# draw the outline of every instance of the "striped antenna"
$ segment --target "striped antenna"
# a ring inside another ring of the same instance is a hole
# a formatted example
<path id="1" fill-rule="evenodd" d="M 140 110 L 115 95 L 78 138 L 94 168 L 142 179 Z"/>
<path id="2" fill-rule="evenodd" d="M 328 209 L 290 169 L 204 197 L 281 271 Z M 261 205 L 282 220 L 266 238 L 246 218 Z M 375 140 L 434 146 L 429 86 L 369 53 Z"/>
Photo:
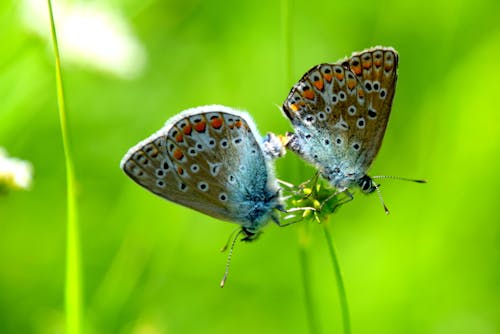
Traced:
<path id="1" fill-rule="evenodd" d="M 427 181 L 423 179 L 411 179 L 402 177 L 394 176 L 371 176 L 372 179 L 392 179 L 406 181 L 420 183 L 427 183 Z"/>
<path id="2" fill-rule="evenodd" d="M 230 247 L 226 264 L 225 273 L 222 280 L 221 279 L 220 287 L 223 288 L 227 279 L 229 272 L 230 265 L 233 251 L 236 241 L 237 241 L 240 234 L 244 232 L 243 231 L 241 228 L 235 236 L 232 242 Z M 223 247 L 222 251 L 223 251 L 228 247 Z M 234 232 L 231 234 L 232 235 Z"/>

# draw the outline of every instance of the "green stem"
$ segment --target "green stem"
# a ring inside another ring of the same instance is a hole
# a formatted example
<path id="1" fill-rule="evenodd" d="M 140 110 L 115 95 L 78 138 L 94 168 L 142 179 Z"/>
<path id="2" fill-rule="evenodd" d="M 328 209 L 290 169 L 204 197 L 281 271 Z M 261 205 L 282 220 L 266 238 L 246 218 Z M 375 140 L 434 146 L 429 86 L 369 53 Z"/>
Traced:
<path id="1" fill-rule="evenodd" d="M 302 274 L 302 278 L 304 293 L 305 304 L 309 326 L 309 330 L 311 334 L 315 334 L 319 333 L 319 328 L 314 307 L 311 288 L 309 262 L 307 254 L 307 242 L 299 242 L 299 254 Z M 299 233 L 303 234 L 307 233 L 303 227 Z M 303 235 L 301 239 L 308 239 L 308 237 Z"/>
<path id="2" fill-rule="evenodd" d="M 65 158 L 66 171 L 67 197 L 67 233 L 66 256 L 65 300 L 66 330 L 66 334 L 79 334 L 81 331 L 81 292 L 80 269 L 80 257 L 79 234 L 75 188 L 75 178 L 67 120 L 59 49 L 53 12 L 51 0 L 47 0 L 49 12 L 51 29 L 51 33 L 55 58 L 56 81 L 58 106 L 63 145 Z"/>
<path id="3" fill-rule="evenodd" d="M 347 298 L 339 263 L 337 258 L 335 249 L 333 243 L 332 238 L 328 230 L 327 224 L 323 223 L 323 228 L 328 247 L 337 284 L 338 291 L 342 316 L 344 334 L 351 334 L 350 318 L 348 305 Z"/>

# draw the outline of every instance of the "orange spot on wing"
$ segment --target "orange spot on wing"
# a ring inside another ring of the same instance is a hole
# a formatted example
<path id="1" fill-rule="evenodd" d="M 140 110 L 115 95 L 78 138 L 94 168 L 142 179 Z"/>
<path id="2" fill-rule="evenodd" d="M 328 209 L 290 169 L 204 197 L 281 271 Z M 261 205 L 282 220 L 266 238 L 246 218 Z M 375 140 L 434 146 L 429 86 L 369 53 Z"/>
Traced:
<path id="1" fill-rule="evenodd" d="M 220 129 L 222 127 L 223 123 L 223 122 L 222 118 L 218 117 L 217 118 L 213 118 L 211 121 L 211 126 L 215 129 Z"/>
<path id="2" fill-rule="evenodd" d="M 237 128 L 240 128 L 242 125 L 242 121 L 241 120 L 237 120 L 234 124 Z"/>
<path id="3" fill-rule="evenodd" d="M 314 99 L 315 95 L 315 94 L 312 90 L 308 89 L 306 90 L 304 90 L 302 94 L 305 98 L 312 100 Z"/>
<path id="4" fill-rule="evenodd" d="M 324 74 L 324 77 L 326 81 L 330 83 L 332 80 L 332 75 L 330 74 Z"/>
<path id="5" fill-rule="evenodd" d="M 362 88 L 359 88 L 358 91 L 358 97 L 364 97 L 364 93 Z"/>
<path id="6" fill-rule="evenodd" d="M 378 59 L 377 61 L 377 58 L 374 62 L 374 64 L 376 67 L 380 67 L 382 64 L 382 59 Z"/>
<path id="7" fill-rule="evenodd" d="M 385 64 L 384 68 L 386 72 L 388 72 L 392 71 L 393 67 L 393 65 L 391 65 Z"/>
<path id="8" fill-rule="evenodd" d="M 206 123 L 205 121 L 201 121 L 195 124 L 194 125 L 194 129 L 198 132 L 205 132 L 206 127 Z"/>
<path id="9" fill-rule="evenodd" d="M 176 139 L 175 137 L 176 142 L 182 142 L 183 140 L 183 135 L 184 134 L 180 133 L 176 136 Z"/>
<path id="10" fill-rule="evenodd" d="M 294 105 L 293 103 L 289 105 L 290 109 L 292 109 L 294 111 L 298 111 L 299 109 L 299 108 L 295 103 Z"/>
<path id="11" fill-rule="evenodd" d="M 190 135 L 192 131 L 192 127 L 191 124 L 187 124 L 183 129 L 185 135 Z"/>
<path id="12" fill-rule="evenodd" d="M 184 156 L 183 152 L 181 151 L 183 150 L 177 149 L 173 152 L 173 154 L 174 158 L 178 160 L 182 160 Z"/>
<path id="13" fill-rule="evenodd" d="M 184 173 L 184 169 L 183 168 L 179 166 L 178 168 L 177 166 L 177 171 L 179 175 L 183 175 Z"/>
<path id="14" fill-rule="evenodd" d="M 362 71 L 361 66 L 362 65 L 358 65 L 356 66 L 352 66 L 352 68 L 353 72 L 357 75 L 360 75 Z"/>
<path id="15" fill-rule="evenodd" d="M 371 67 L 372 65 L 372 64 L 371 60 L 367 60 L 369 61 L 363 61 L 362 66 L 363 64 L 363 68 L 367 69 Z"/>
<path id="16" fill-rule="evenodd" d="M 356 81 L 354 80 L 348 80 L 347 83 L 348 88 L 351 90 L 356 86 Z"/>
<path id="17" fill-rule="evenodd" d="M 336 73 L 335 75 L 337 79 L 337 80 L 342 81 L 344 78 L 344 73 Z"/>
<path id="18" fill-rule="evenodd" d="M 318 80 L 313 83 L 315 87 L 319 90 L 322 90 L 324 85 L 324 84 L 323 80 L 320 79 Z"/>

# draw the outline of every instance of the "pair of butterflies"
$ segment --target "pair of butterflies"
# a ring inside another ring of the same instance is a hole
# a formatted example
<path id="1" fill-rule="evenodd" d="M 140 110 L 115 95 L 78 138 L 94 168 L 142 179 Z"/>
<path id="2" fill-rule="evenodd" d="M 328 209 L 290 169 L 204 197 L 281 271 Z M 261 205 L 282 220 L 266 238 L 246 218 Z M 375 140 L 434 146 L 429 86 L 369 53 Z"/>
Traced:
<path id="1" fill-rule="evenodd" d="M 121 167 L 129 177 L 146 189 L 170 201 L 183 205 L 219 219 L 240 224 L 246 240 L 252 240 L 266 223 L 272 220 L 279 224 L 279 211 L 286 211 L 274 172 L 273 159 L 282 155 L 286 147 L 317 168 L 321 176 L 340 192 L 345 192 L 351 196 L 347 189 L 358 186 L 365 192 L 373 192 L 377 186 L 366 173 L 380 148 L 390 114 L 397 78 L 398 54 L 393 48 L 377 47 L 353 54 L 350 58 L 331 64 L 322 64 L 312 67 L 294 86 L 283 104 L 282 111 L 291 122 L 294 132 L 280 138 L 270 133 L 263 140 L 249 114 L 228 107 L 217 105 L 204 106 L 187 110 L 170 119 L 159 131 L 130 149 L 121 162 Z"/>

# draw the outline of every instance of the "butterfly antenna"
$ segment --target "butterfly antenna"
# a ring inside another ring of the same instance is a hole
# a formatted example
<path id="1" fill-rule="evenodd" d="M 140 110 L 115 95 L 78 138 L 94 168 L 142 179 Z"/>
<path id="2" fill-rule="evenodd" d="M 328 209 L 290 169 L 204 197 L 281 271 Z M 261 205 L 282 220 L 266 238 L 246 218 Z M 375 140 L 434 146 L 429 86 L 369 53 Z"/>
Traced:
<path id="1" fill-rule="evenodd" d="M 241 230 L 239 226 L 238 228 L 234 229 L 230 234 L 226 242 L 222 248 L 221 247 L 220 252 L 225 252 L 227 249 L 233 237 L 236 232 Z"/>
<path id="2" fill-rule="evenodd" d="M 227 279 L 229 272 L 230 265 L 233 251 L 235 244 L 238 239 L 238 237 L 243 231 L 241 228 L 234 238 L 231 244 L 228 255 L 226 263 L 225 273 L 220 283 L 220 287 L 223 288 Z M 233 231 L 233 233 L 231 235 L 235 233 Z"/>
<path id="3" fill-rule="evenodd" d="M 380 190 L 379 185 L 377 185 L 374 181 L 373 184 L 376 190 L 378 196 L 383 207 L 385 211 L 385 212 L 387 216 L 390 212 L 383 199 L 382 194 Z"/>
<path id="4" fill-rule="evenodd" d="M 427 183 L 427 181 L 423 179 L 411 179 L 402 177 L 394 176 L 373 176 L 372 179 L 381 179 L 383 178 L 388 179 L 392 179 L 406 181 L 420 183 Z"/>

